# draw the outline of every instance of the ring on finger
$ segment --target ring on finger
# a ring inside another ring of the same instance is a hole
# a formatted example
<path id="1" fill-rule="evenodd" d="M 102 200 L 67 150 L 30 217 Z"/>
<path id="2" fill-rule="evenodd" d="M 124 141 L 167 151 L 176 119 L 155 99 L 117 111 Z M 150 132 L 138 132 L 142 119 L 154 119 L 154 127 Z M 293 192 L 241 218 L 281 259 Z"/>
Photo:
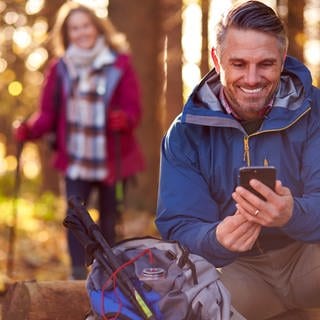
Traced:
<path id="1" fill-rule="evenodd" d="M 261 211 L 257 209 L 254 214 L 254 216 L 257 216 L 260 212 Z"/>

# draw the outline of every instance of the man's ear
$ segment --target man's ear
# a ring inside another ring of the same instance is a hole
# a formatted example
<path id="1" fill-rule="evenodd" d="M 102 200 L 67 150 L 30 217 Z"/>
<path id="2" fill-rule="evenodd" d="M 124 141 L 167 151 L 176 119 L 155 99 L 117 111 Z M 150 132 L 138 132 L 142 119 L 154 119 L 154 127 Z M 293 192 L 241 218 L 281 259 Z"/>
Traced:
<path id="1" fill-rule="evenodd" d="M 211 55 L 215 68 L 216 71 L 219 75 L 220 71 L 220 67 L 218 58 L 216 52 L 215 48 L 212 48 L 211 51 Z"/>
<path id="2" fill-rule="evenodd" d="M 287 55 L 287 50 L 286 50 L 283 56 L 283 61 L 281 71 L 285 70 L 284 69 L 284 66 Z"/>

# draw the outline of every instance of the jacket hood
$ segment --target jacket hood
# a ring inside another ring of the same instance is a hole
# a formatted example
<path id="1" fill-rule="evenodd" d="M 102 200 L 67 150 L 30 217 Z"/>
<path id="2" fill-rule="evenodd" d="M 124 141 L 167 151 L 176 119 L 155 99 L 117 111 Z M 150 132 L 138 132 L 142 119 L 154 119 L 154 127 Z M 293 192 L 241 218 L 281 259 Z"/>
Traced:
<path id="1" fill-rule="evenodd" d="M 305 65 L 291 56 L 287 56 L 278 89 L 277 88 L 272 110 L 268 116 L 277 116 L 284 115 L 284 111 L 290 110 L 290 117 L 286 114 L 287 121 L 292 121 L 305 112 L 310 106 L 311 102 L 312 80 L 310 72 Z M 230 115 L 224 111 L 219 101 L 218 97 L 221 85 L 219 76 L 213 68 L 201 81 L 194 89 L 184 107 L 182 115 L 182 122 L 213 126 L 228 126 L 241 127 L 241 125 Z"/>

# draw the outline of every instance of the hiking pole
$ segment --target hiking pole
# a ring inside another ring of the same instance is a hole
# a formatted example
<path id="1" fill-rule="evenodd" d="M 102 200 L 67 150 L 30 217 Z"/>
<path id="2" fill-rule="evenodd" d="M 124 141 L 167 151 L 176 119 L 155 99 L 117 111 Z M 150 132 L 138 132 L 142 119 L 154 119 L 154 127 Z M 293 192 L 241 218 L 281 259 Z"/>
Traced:
<path id="1" fill-rule="evenodd" d="M 115 132 L 114 134 L 115 142 L 115 146 L 116 172 L 115 178 L 116 177 L 115 193 L 117 205 L 117 209 L 119 213 L 122 213 L 124 209 L 124 187 L 123 182 L 121 178 L 121 165 L 122 167 L 121 160 L 121 137 L 119 132 Z"/>
<path id="2" fill-rule="evenodd" d="M 8 251 L 7 260 L 6 273 L 8 277 L 12 276 L 14 265 L 14 250 L 16 238 L 17 217 L 17 213 L 18 209 L 17 204 L 20 187 L 20 161 L 21 155 L 23 148 L 23 142 L 17 142 L 16 156 L 17 162 L 15 173 L 15 177 L 13 191 L 13 198 L 12 221 L 9 227 Z"/>
<path id="3" fill-rule="evenodd" d="M 118 279 L 123 285 L 127 287 L 128 291 L 128 297 L 131 301 L 136 307 L 144 319 L 151 320 L 156 320 L 156 319 L 151 309 L 133 284 L 132 279 L 136 279 L 136 276 L 131 274 L 131 279 L 127 274 L 126 270 L 122 269 L 121 268 L 122 263 L 119 261 L 117 256 L 113 253 L 112 249 L 107 242 L 100 231 L 98 226 L 94 222 L 91 218 L 88 212 L 85 208 L 82 203 L 80 203 L 78 197 L 74 196 L 69 198 L 68 201 L 70 208 L 74 210 L 78 216 L 82 224 L 86 228 L 88 233 L 92 240 L 94 240 L 98 243 L 106 257 L 109 265 L 113 271 L 119 270 L 119 275 Z"/>
<path id="4" fill-rule="evenodd" d="M 63 221 L 63 225 L 67 228 L 71 230 L 85 250 L 86 266 L 90 266 L 93 262 L 93 257 L 95 256 L 94 252 L 97 250 L 98 246 L 99 245 L 88 236 L 84 227 L 78 217 L 74 214 L 70 215 L 67 215 Z"/>
<path id="5" fill-rule="evenodd" d="M 71 230 L 78 240 L 82 245 L 85 249 L 86 257 L 86 266 L 92 265 L 94 257 L 98 261 L 105 270 L 106 274 L 110 277 L 114 271 L 108 263 L 99 244 L 94 240 L 91 239 L 88 235 L 78 216 L 74 214 L 73 215 L 69 215 L 64 219 L 63 224 L 66 227 Z M 131 294 L 127 286 L 122 281 L 118 281 L 119 287 L 123 294 L 130 298 Z M 136 306 L 136 302 L 131 299 L 130 301 Z"/>

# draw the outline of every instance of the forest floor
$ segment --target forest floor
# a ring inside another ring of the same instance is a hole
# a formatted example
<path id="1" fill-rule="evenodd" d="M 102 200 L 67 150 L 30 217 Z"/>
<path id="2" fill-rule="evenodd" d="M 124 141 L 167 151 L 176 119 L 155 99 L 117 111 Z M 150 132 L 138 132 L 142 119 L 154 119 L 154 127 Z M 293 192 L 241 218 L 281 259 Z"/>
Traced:
<path id="1" fill-rule="evenodd" d="M 11 271 L 9 276 L 7 271 L 8 253 L 8 228 L 2 222 L 0 213 L 0 316 L 0 320 L 2 320 L 2 304 L 5 298 L 6 289 L 14 282 L 35 280 L 40 281 L 69 280 L 69 259 L 66 242 L 66 229 L 62 226 L 63 214 L 55 220 L 47 221 L 28 216 L 18 216 L 17 230 L 14 251 L 13 269 Z M 119 240 L 127 239 L 133 237 L 151 236 L 160 237 L 154 225 L 154 215 L 149 212 L 130 209 L 126 209 L 122 216 L 122 223 L 118 225 L 117 230 Z M 315 309 L 310 311 L 309 317 L 305 319 L 319 320 L 320 311 Z"/>

